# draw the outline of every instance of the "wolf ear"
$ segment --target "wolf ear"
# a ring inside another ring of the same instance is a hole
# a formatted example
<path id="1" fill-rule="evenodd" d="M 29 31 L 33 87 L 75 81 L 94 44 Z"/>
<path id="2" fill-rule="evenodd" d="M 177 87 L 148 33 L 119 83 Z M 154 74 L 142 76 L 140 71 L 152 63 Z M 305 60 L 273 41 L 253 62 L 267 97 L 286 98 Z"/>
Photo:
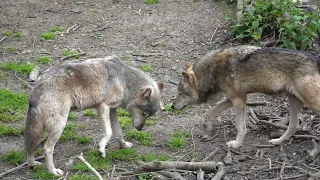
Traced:
<path id="1" fill-rule="evenodd" d="M 141 97 L 146 98 L 150 98 L 150 97 L 152 90 L 151 88 L 145 88 L 145 90 L 144 88 L 140 94 Z"/>
<path id="2" fill-rule="evenodd" d="M 158 83 L 158 87 L 160 91 L 161 93 L 164 87 L 164 84 L 161 82 Z"/>
<path id="3" fill-rule="evenodd" d="M 193 64 L 189 62 L 185 62 L 185 70 L 189 69 L 192 65 Z"/>

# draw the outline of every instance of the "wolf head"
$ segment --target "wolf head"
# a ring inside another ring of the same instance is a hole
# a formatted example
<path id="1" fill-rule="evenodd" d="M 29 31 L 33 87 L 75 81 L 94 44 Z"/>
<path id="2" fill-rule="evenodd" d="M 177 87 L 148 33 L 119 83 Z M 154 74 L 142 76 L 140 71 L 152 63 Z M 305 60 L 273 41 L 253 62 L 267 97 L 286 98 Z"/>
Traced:
<path id="1" fill-rule="evenodd" d="M 183 75 L 178 85 L 178 93 L 176 96 L 172 105 L 172 108 L 177 109 L 182 109 L 186 106 L 190 104 L 192 104 L 198 101 L 197 84 L 195 75 L 192 69 L 192 64 L 188 62 L 186 62 L 185 65 L 185 72 L 182 72 L 182 76 Z"/>
<path id="2" fill-rule="evenodd" d="M 133 125 L 136 129 L 140 131 L 143 127 L 147 118 L 155 114 L 160 108 L 161 97 L 160 96 L 164 86 L 163 83 L 158 83 L 157 86 L 153 86 L 147 87 L 142 88 L 136 97 L 126 108 L 126 109 L 132 116 L 132 121 Z"/>

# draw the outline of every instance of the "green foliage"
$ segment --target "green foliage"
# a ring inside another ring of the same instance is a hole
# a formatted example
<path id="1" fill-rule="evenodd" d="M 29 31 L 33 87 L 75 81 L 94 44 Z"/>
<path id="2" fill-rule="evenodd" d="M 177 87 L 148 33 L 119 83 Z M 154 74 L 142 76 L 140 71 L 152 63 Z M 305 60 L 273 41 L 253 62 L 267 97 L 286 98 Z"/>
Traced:
<path id="1" fill-rule="evenodd" d="M 84 116 L 95 117 L 97 116 L 97 112 L 95 110 L 91 109 L 86 109 L 83 114 Z"/>
<path id="2" fill-rule="evenodd" d="M 169 142 L 169 148 L 176 150 L 179 149 L 183 148 L 185 145 L 187 140 L 191 137 L 191 133 L 183 130 L 177 130 L 179 131 L 175 131 Z"/>
<path id="3" fill-rule="evenodd" d="M 43 180 L 50 180 L 57 179 L 57 177 L 50 173 L 49 172 L 44 166 L 37 166 L 39 167 L 34 167 L 34 169 L 33 178 Z"/>
<path id="4" fill-rule="evenodd" d="M 8 30 L 4 30 L 0 33 L 5 36 L 9 36 L 12 35 L 12 31 Z"/>
<path id="5" fill-rule="evenodd" d="M 52 27 L 50 31 L 53 32 L 61 32 L 65 30 L 65 28 L 63 27 L 58 26 L 54 26 L 53 29 Z"/>
<path id="6" fill-rule="evenodd" d="M 20 32 L 16 32 L 12 34 L 13 37 L 18 39 L 22 38 L 22 34 Z"/>
<path id="7" fill-rule="evenodd" d="M 75 120 L 77 118 L 77 114 L 73 112 L 70 112 L 68 116 L 68 119 L 71 120 Z"/>
<path id="8" fill-rule="evenodd" d="M 160 0 L 145 0 L 145 3 L 149 5 L 152 4 L 160 3 Z"/>
<path id="9" fill-rule="evenodd" d="M 151 174 L 149 173 L 142 173 L 138 175 L 138 180 L 149 180 L 153 179 Z"/>
<path id="10" fill-rule="evenodd" d="M 77 174 L 70 176 L 71 177 L 67 179 L 71 180 L 98 180 L 98 179 L 97 177 L 93 175 L 83 174 Z"/>
<path id="11" fill-rule="evenodd" d="M 152 144 L 152 138 L 151 134 L 145 131 L 139 131 L 135 129 L 133 130 L 128 131 L 126 135 L 127 135 L 128 138 L 137 140 L 142 145 L 151 146 Z"/>
<path id="12" fill-rule="evenodd" d="M 118 107 L 117 112 L 118 116 L 123 117 L 123 116 L 130 117 L 131 117 L 130 112 L 129 114 L 126 110 L 119 108 Z"/>
<path id="13" fill-rule="evenodd" d="M 64 129 L 60 138 L 59 137 L 59 142 L 63 142 L 67 140 L 73 140 L 77 139 L 77 129 L 76 125 L 72 123 L 68 123 Z"/>
<path id="14" fill-rule="evenodd" d="M 310 42 L 314 39 L 318 38 L 317 32 L 320 27 L 320 16 L 313 12 L 306 12 L 302 11 L 294 6 L 297 5 L 290 0 L 274 1 L 256 0 L 254 6 L 243 11 L 243 21 L 239 24 L 235 24 L 230 26 L 231 31 L 236 38 L 241 39 L 247 41 L 257 41 L 261 40 L 263 36 L 272 35 L 276 39 L 280 39 L 283 43 L 284 47 L 291 49 L 298 49 L 303 50 L 307 49 Z"/>
<path id="15" fill-rule="evenodd" d="M 50 57 L 44 56 L 39 56 L 41 57 L 37 57 L 39 58 L 37 59 L 39 63 L 44 64 L 45 64 L 49 63 L 53 61 Z"/>
<path id="16" fill-rule="evenodd" d="M 150 72 L 154 69 L 150 66 L 148 65 L 143 65 L 139 67 L 141 68 L 140 69 L 145 72 Z"/>
<path id="17" fill-rule="evenodd" d="M 172 104 L 168 104 L 166 105 L 165 106 L 165 110 L 174 114 L 181 114 L 187 110 L 188 108 L 188 106 L 183 109 L 179 110 L 175 109 L 172 108 Z"/>
<path id="18" fill-rule="evenodd" d="M 12 126 L 8 126 L 2 123 L 0 123 L 0 137 L 1 135 L 12 136 L 18 136 L 24 134 L 24 130 L 26 130 L 22 127 L 19 128 L 19 129 L 11 127 Z"/>
<path id="19" fill-rule="evenodd" d="M 44 40 L 50 40 L 55 38 L 55 33 L 53 32 L 45 32 L 47 33 L 42 33 L 41 36 Z"/>
<path id="20" fill-rule="evenodd" d="M 97 13 L 98 10 L 93 8 L 89 8 L 88 11 L 88 13 Z"/>
<path id="21" fill-rule="evenodd" d="M 7 47 L 6 50 L 8 52 L 13 53 L 18 51 L 19 50 L 15 47 Z"/>
<path id="22" fill-rule="evenodd" d="M 77 51 L 74 51 L 64 50 L 62 53 L 63 56 L 68 56 L 77 54 Z M 80 57 L 80 55 L 75 55 L 77 56 L 73 56 L 72 58 L 79 59 Z"/>
<path id="23" fill-rule="evenodd" d="M 132 122 L 131 117 L 119 117 L 119 122 L 122 129 L 125 129 L 131 127 Z"/>
<path id="24" fill-rule="evenodd" d="M 1 159 L 10 164 L 15 165 L 21 163 L 24 159 L 24 152 L 16 151 L 11 151 L 1 156 Z"/>
<path id="25" fill-rule="evenodd" d="M 91 137 L 83 136 L 77 136 L 76 138 L 76 142 L 80 144 L 87 144 L 91 142 L 92 142 L 92 138 Z"/>
<path id="26" fill-rule="evenodd" d="M 89 150 L 85 155 L 85 159 L 97 170 L 102 170 L 107 169 L 110 163 L 109 160 L 109 158 L 102 158 L 99 151 L 97 150 Z M 81 162 L 77 162 L 73 167 L 74 170 L 85 171 L 89 171 L 88 167 L 84 164 Z"/>
<path id="27" fill-rule="evenodd" d="M 30 74 L 33 69 L 34 69 L 35 65 L 30 63 L 18 63 L 14 61 L 7 61 L 9 62 L 1 63 L 0 65 L 0 69 L 11 71 L 15 71 L 20 73 L 24 75 L 26 75 Z"/>
<path id="28" fill-rule="evenodd" d="M 0 89 L 0 121 L 15 121 L 25 119 L 26 115 L 26 111 L 28 106 L 28 95 L 24 93 L 18 93 L 10 91 L 11 90 Z"/>

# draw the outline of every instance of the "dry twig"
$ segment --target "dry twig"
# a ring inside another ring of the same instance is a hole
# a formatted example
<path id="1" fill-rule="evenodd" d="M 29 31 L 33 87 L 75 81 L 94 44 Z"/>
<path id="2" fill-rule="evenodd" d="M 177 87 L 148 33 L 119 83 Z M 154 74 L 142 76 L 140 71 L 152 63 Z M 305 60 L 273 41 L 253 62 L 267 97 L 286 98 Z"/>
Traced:
<path id="1" fill-rule="evenodd" d="M 75 157 L 77 158 L 85 164 L 89 169 L 90 170 L 97 176 L 99 180 L 103 180 L 103 179 L 99 173 L 84 159 L 83 155 L 82 151 L 81 154 L 78 156 Z"/>
<path id="2" fill-rule="evenodd" d="M 74 24 L 74 25 L 70 27 L 66 30 L 66 34 L 68 34 L 70 30 L 76 27 L 77 25 L 78 24 Z"/>
<path id="3" fill-rule="evenodd" d="M 225 167 L 223 163 L 219 162 L 218 161 L 219 166 L 218 164 L 218 170 L 216 174 L 211 180 L 220 180 L 225 176 L 226 172 L 227 172 Z"/>
<path id="4" fill-rule="evenodd" d="M 221 148 L 216 147 L 210 154 L 203 159 L 201 160 L 203 161 L 207 161 L 213 157 L 220 149 Z"/>
<path id="5" fill-rule="evenodd" d="M 0 43 L 4 41 L 7 37 L 8 36 L 4 36 L 4 37 L 0 39 Z"/>

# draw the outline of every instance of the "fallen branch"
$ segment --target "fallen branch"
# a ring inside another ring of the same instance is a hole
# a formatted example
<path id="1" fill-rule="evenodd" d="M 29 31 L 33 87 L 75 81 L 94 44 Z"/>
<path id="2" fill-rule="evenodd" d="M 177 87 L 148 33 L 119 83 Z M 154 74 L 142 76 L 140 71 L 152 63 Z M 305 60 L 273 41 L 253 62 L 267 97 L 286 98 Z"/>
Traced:
<path id="1" fill-rule="evenodd" d="M 275 128 L 287 130 L 286 129 L 289 127 L 284 125 L 279 125 L 271 122 L 269 121 L 263 120 L 259 120 L 258 123 L 265 125 L 271 126 Z M 297 132 L 308 132 L 308 130 L 306 130 L 298 129 Z"/>
<path id="2" fill-rule="evenodd" d="M 152 47 L 154 47 L 158 45 L 163 42 L 165 42 L 165 40 L 161 40 L 157 42 L 151 44 Z"/>
<path id="3" fill-rule="evenodd" d="M 66 30 L 66 34 L 68 34 L 70 30 L 76 27 L 77 25 L 78 24 L 74 24 L 74 25 L 70 27 Z"/>
<path id="4" fill-rule="evenodd" d="M 168 82 L 174 85 L 178 85 L 178 83 L 173 81 L 169 79 Z"/>
<path id="5" fill-rule="evenodd" d="M 266 106 L 268 102 L 266 101 L 247 101 L 246 104 L 248 106 Z"/>
<path id="6" fill-rule="evenodd" d="M 279 178 L 267 179 L 265 180 L 283 180 L 296 179 L 301 178 L 309 175 L 307 174 L 300 174 L 298 175 L 286 177 L 281 178 L 283 179 Z"/>
<path id="7" fill-rule="evenodd" d="M 149 63 L 147 61 L 140 59 L 136 59 L 136 61 L 142 62 L 145 63 Z"/>
<path id="8" fill-rule="evenodd" d="M 0 39 L 0 43 L 3 41 L 8 37 L 6 36 L 4 36 L 4 37 Z"/>
<path id="9" fill-rule="evenodd" d="M 94 29 L 91 30 L 90 33 L 104 30 L 108 28 L 112 28 L 109 26 L 108 27 L 109 24 L 106 25 L 100 28 Z"/>
<path id="10" fill-rule="evenodd" d="M 238 151 L 231 148 L 229 148 L 223 145 L 221 145 L 221 148 L 225 150 L 225 151 L 229 151 L 237 155 L 243 155 L 252 160 L 253 158 L 254 160 L 254 158 L 250 156 Z"/>
<path id="11" fill-rule="evenodd" d="M 162 175 L 171 178 L 169 179 L 180 180 L 184 180 L 186 179 L 182 177 L 179 173 L 176 172 L 162 171 L 157 172 Z"/>
<path id="12" fill-rule="evenodd" d="M 225 176 L 226 172 L 227 172 L 225 167 L 223 163 L 219 162 L 218 161 L 219 166 L 218 164 L 218 170 L 216 174 L 211 180 L 220 180 Z"/>
<path id="13" fill-rule="evenodd" d="M 215 29 L 210 39 L 209 45 L 210 43 L 211 45 L 213 37 L 215 34 L 218 28 L 219 27 L 215 27 Z"/>
<path id="14" fill-rule="evenodd" d="M 153 162 L 143 164 L 139 170 L 138 171 L 146 172 L 151 171 L 159 171 L 168 169 L 172 169 L 185 170 L 193 171 L 201 169 L 206 172 L 216 172 L 218 167 L 221 164 L 214 161 L 198 162 L 191 162 L 173 161 L 151 161 Z"/>
<path id="15" fill-rule="evenodd" d="M 210 154 L 203 159 L 201 160 L 203 161 L 207 161 L 213 157 L 213 156 L 221 149 L 216 147 Z"/>
<path id="16" fill-rule="evenodd" d="M 77 155 L 76 158 L 77 158 L 85 164 L 89 169 L 90 170 L 97 176 L 99 180 L 103 180 L 103 179 L 99 173 L 84 159 L 82 152 L 81 153 L 78 157 Z"/>
<path id="17" fill-rule="evenodd" d="M 136 54 L 132 54 L 132 56 L 140 56 L 144 57 L 155 56 L 162 56 L 162 54 L 158 53 L 138 53 Z"/>
<path id="18" fill-rule="evenodd" d="M 78 53 L 66 56 L 60 58 L 61 61 L 64 60 L 74 57 L 79 56 L 85 55 L 87 53 L 83 52 L 79 52 L 81 53 Z"/>
<path id="19" fill-rule="evenodd" d="M 7 174 L 8 174 L 15 171 L 22 169 L 26 167 L 30 167 L 25 165 L 27 165 L 27 162 L 24 162 L 24 163 L 18 166 L 11 169 L 7 170 L 0 174 L 0 178 L 1 178 Z M 44 154 L 43 156 L 38 156 L 40 157 L 35 158 L 35 161 L 37 161 L 41 160 L 45 158 Z"/>
<path id="20" fill-rule="evenodd" d="M 318 140 L 319 142 L 320 138 L 319 137 L 311 135 L 293 135 L 293 138 L 298 139 L 311 139 Z"/>
<path id="21" fill-rule="evenodd" d="M 255 146 L 257 148 L 271 148 L 276 146 L 272 144 L 254 144 L 251 146 Z"/>

